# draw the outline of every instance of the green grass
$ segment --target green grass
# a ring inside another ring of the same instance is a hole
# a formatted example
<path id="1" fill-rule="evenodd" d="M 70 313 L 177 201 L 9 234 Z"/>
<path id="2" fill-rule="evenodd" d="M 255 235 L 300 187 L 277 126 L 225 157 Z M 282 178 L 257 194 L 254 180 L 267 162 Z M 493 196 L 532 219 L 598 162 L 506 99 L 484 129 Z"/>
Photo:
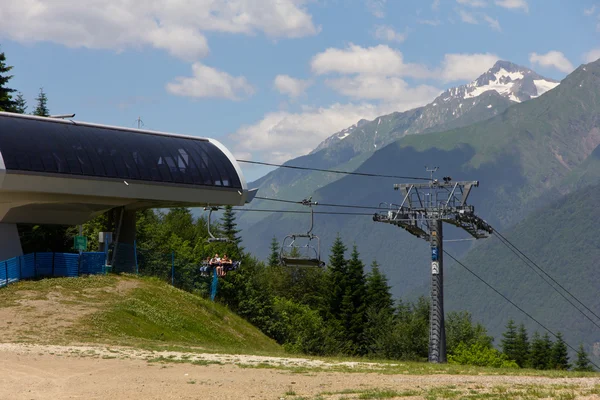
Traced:
<path id="1" fill-rule="evenodd" d="M 44 332 L 38 327 L 39 317 L 32 318 L 32 324 L 24 332 L 26 340 L 56 344 L 89 343 L 129 346 L 152 350 L 161 350 L 282 355 L 283 351 L 279 345 L 245 320 L 220 305 L 175 288 L 155 278 L 107 275 L 76 278 L 58 278 L 35 281 L 22 281 L 0 289 L 0 307 L 20 307 L 24 310 L 36 308 L 20 305 L 21 301 L 57 299 L 58 303 L 65 308 L 76 306 L 89 309 L 88 313 L 73 324 L 59 332 Z M 55 315 L 48 318 L 57 318 L 61 315 L 59 309 Z"/>

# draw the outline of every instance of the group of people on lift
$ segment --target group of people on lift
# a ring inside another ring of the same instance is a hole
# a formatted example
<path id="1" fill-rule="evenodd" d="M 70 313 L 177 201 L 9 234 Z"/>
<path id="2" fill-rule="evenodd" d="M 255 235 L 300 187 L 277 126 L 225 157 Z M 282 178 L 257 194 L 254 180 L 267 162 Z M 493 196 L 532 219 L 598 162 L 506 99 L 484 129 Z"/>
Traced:
<path id="1" fill-rule="evenodd" d="M 232 269 L 233 261 L 226 255 L 228 254 L 223 254 L 223 257 L 219 257 L 218 253 L 211 258 L 207 258 L 207 262 L 210 267 L 216 268 L 217 276 L 221 277 L 225 276 L 227 271 Z"/>

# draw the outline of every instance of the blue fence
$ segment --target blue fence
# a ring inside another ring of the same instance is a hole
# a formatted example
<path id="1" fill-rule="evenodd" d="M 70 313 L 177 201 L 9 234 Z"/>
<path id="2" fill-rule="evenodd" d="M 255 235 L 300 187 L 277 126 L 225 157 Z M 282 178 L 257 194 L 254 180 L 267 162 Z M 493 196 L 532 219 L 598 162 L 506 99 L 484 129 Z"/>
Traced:
<path id="1" fill-rule="evenodd" d="M 38 252 L 12 258 L 8 260 L 0 262 L 0 287 L 25 279 L 49 277 L 76 277 L 82 275 L 102 274 L 104 271 L 105 260 L 106 254 L 102 252 L 85 252 L 81 254 L 67 253 Z"/>

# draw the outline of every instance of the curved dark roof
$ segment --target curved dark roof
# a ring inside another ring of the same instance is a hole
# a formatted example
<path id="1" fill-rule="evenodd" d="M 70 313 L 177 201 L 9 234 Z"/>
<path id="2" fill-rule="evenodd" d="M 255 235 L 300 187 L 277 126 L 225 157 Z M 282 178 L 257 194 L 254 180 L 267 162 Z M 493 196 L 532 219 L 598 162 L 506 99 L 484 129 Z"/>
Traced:
<path id="1" fill-rule="evenodd" d="M 0 116 L 0 150 L 7 172 L 26 171 L 44 173 L 75 175 L 104 178 L 113 178 L 168 183 L 225 187 L 241 189 L 242 185 L 240 177 L 230 158 L 214 143 L 207 139 L 186 137 L 92 125 L 4 114 Z"/>

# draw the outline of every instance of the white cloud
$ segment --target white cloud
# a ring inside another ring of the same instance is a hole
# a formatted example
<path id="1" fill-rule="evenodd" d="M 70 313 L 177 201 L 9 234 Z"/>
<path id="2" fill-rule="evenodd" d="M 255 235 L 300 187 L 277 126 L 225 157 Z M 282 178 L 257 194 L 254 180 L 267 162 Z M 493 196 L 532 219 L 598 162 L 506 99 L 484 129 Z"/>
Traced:
<path id="1" fill-rule="evenodd" d="M 498 20 L 491 17 L 487 15 L 483 15 L 484 19 L 492 29 L 497 31 L 501 31 L 501 29 L 500 24 Z"/>
<path id="2" fill-rule="evenodd" d="M 396 32 L 391 26 L 380 25 L 376 27 L 375 33 L 375 37 L 378 39 L 387 41 L 392 42 L 398 42 L 400 43 L 406 41 L 407 33 L 402 33 Z"/>
<path id="3" fill-rule="evenodd" d="M 20 1 L 3 1 L 0 14 L 0 35 L 19 42 L 49 41 L 71 47 L 81 47 L 122 51 L 129 48 L 139 48 L 147 46 L 165 50 L 178 57 L 188 60 L 196 60 L 208 53 L 208 46 L 203 32 L 214 31 L 230 33 L 253 34 L 261 32 L 270 37 L 299 37 L 316 34 L 319 30 L 314 24 L 304 5 L 309 0 L 197 0 L 175 1 L 151 0 L 65 0 L 49 2 L 45 0 L 24 0 Z"/>
<path id="4" fill-rule="evenodd" d="M 380 45 L 367 48 L 352 44 L 345 49 L 329 48 L 313 57 L 311 61 L 311 68 L 313 72 L 319 75 L 330 73 L 353 74 L 385 75 L 390 76 L 408 76 L 419 78 L 429 76 L 430 74 L 426 67 L 414 64 L 405 64 L 402 53 L 393 49 L 386 45 Z"/>
<path id="5" fill-rule="evenodd" d="M 442 92 L 441 90 L 431 86 L 425 85 L 421 85 L 414 87 L 410 87 L 408 83 L 400 78 L 394 77 L 371 76 L 367 75 L 359 75 L 355 77 L 345 77 L 327 80 L 326 84 L 341 94 L 357 99 L 385 100 L 391 102 L 395 102 L 404 109 L 414 108 L 422 105 L 430 101 Z"/>
<path id="6" fill-rule="evenodd" d="M 473 24 L 478 24 L 479 22 L 473 13 L 468 12 L 464 10 L 459 10 L 459 15 L 462 21 L 466 23 Z"/>
<path id="7" fill-rule="evenodd" d="M 499 58 L 497 55 L 489 53 L 482 54 L 445 54 L 442 64 L 439 75 L 446 82 L 450 82 L 460 80 L 473 80 L 492 67 Z"/>
<path id="8" fill-rule="evenodd" d="M 495 0 L 495 4 L 501 7 L 509 9 L 523 9 L 523 11 L 528 12 L 529 10 L 528 4 L 526 0 Z"/>
<path id="9" fill-rule="evenodd" d="M 468 6 L 473 7 L 486 7 L 487 5 L 488 4 L 484 1 L 482 0 L 456 0 L 459 4 Z"/>
<path id="10" fill-rule="evenodd" d="M 229 136 L 235 154 L 243 152 L 250 153 L 258 159 L 279 163 L 284 162 L 292 158 L 309 153 L 322 141 L 333 134 L 354 124 L 361 119 L 372 120 L 379 116 L 397 111 L 407 110 L 404 105 L 396 103 L 388 103 L 377 105 L 367 103 L 351 104 L 341 104 L 337 103 L 330 106 L 317 108 L 305 107 L 302 111 L 295 113 L 281 111 L 268 113 L 259 121 L 251 125 L 244 126 Z"/>
<path id="11" fill-rule="evenodd" d="M 207 97 L 220 98 L 224 98 L 234 100 L 240 100 L 240 95 L 250 95 L 254 93 L 254 89 L 247 81 L 245 77 L 234 77 L 224 72 L 197 62 L 192 65 L 193 76 L 189 77 L 176 77 L 174 82 L 169 83 L 165 86 L 168 92 L 175 95 L 199 98 Z"/>
<path id="12" fill-rule="evenodd" d="M 425 19 L 419 19 L 418 18 L 417 23 L 427 25 L 433 26 L 437 26 L 441 24 L 441 21 L 436 19 L 437 20 Z"/>
<path id="13" fill-rule="evenodd" d="M 488 15 L 484 13 L 476 13 L 470 12 L 463 10 L 459 10 L 458 13 L 462 21 L 466 23 L 477 25 L 483 22 L 487 23 L 490 28 L 497 31 L 501 31 L 500 23 L 497 19 L 493 18 Z"/>
<path id="14" fill-rule="evenodd" d="M 565 73 L 569 73 L 573 71 L 574 67 L 572 63 L 568 60 L 562 52 L 556 51 L 550 51 L 545 54 L 530 53 L 529 59 L 532 64 L 536 64 L 545 67 L 552 67 L 560 71 Z"/>
<path id="15" fill-rule="evenodd" d="M 584 62 L 588 63 L 596 61 L 600 58 L 600 48 L 596 48 L 591 50 L 583 55 L 583 58 Z"/>
<path id="16" fill-rule="evenodd" d="M 289 97 L 294 98 L 298 97 L 303 94 L 306 90 L 311 84 L 311 81 L 293 78 L 287 75 L 277 75 L 274 80 L 274 85 L 277 90 L 282 94 L 288 95 Z"/>
<path id="17" fill-rule="evenodd" d="M 438 11 L 440 7 L 441 0 L 434 0 L 431 6 L 431 9 L 434 11 Z"/>
<path id="18" fill-rule="evenodd" d="M 588 9 L 584 9 L 584 15 L 586 16 L 590 16 L 594 15 L 596 10 L 596 6 L 594 5 Z"/>
<path id="19" fill-rule="evenodd" d="M 387 1 L 388 0 L 366 0 L 366 5 L 369 10 L 375 17 L 380 18 L 384 18 L 385 16 L 385 5 Z"/>

